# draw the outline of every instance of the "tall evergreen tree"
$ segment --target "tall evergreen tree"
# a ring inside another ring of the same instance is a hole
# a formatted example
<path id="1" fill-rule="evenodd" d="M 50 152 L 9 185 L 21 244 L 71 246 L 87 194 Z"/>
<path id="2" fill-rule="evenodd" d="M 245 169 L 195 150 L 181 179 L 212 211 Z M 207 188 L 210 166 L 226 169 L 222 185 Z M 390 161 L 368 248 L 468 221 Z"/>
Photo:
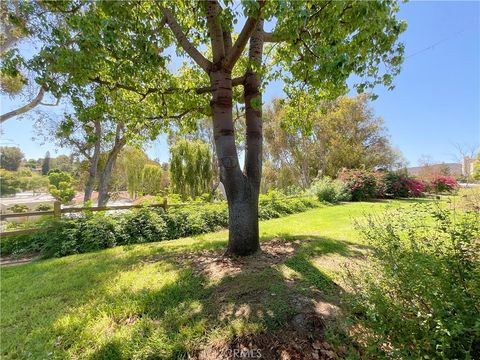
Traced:
<path id="1" fill-rule="evenodd" d="M 42 175 L 48 175 L 48 173 L 50 170 L 50 166 L 51 166 L 50 162 L 51 162 L 50 152 L 48 151 L 47 151 L 43 160 L 42 165 Z"/>

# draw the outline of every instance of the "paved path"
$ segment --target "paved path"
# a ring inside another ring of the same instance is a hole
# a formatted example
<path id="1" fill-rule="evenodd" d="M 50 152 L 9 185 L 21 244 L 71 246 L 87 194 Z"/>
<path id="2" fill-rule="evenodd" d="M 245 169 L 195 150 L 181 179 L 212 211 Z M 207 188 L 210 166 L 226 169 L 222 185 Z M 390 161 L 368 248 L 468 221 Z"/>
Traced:
<path id="1" fill-rule="evenodd" d="M 4 257 L 0 257 L 0 267 L 3 267 L 14 266 L 31 262 L 39 257 L 36 255 L 29 255 L 31 256 L 15 257 L 10 257 L 12 256 Z"/>

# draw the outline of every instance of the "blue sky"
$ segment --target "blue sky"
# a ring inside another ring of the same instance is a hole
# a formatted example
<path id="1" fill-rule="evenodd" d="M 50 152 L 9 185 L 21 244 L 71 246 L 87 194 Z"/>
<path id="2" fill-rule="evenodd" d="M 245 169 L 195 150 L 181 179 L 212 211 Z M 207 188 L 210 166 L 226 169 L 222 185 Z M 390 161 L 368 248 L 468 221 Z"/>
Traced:
<path id="1" fill-rule="evenodd" d="M 400 39 L 406 44 L 406 59 L 401 73 L 395 80 L 396 88 L 392 92 L 378 87 L 375 92 L 380 96 L 372 105 L 377 115 L 383 117 L 391 137 L 392 144 L 400 150 L 411 165 L 417 165 L 419 158 L 426 154 L 438 162 L 451 162 L 456 154 L 455 144 L 468 145 L 480 145 L 480 2 L 410 2 L 402 5 L 399 17 L 407 21 L 409 27 Z M 57 149 L 51 144 L 45 144 L 31 140 L 35 133 L 30 118 L 18 119 L 11 119 L 2 126 L 1 145 L 16 145 L 21 147 L 28 159 L 42 157 L 48 149 L 54 155 L 68 152 L 62 149 Z M 164 161 L 168 160 L 168 150 L 165 139 L 161 137 L 147 150 L 150 156 Z M 264 96 L 265 102 L 283 95 L 281 83 L 275 82 L 268 87 Z M 21 104 L 21 100 L 1 96 L 1 113 L 5 112 Z M 45 112 L 53 108 L 43 108 Z"/>

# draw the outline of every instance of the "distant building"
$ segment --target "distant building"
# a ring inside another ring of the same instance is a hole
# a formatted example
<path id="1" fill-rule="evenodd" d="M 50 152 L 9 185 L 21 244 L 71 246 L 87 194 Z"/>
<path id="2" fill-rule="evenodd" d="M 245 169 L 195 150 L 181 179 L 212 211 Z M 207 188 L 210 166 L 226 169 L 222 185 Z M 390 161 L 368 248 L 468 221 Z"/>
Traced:
<path id="1" fill-rule="evenodd" d="M 462 175 L 467 176 L 469 176 L 473 174 L 474 170 L 474 165 L 476 161 L 476 160 L 469 157 L 470 156 L 466 156 L 463 158 L 462 167 Z"/>
<path id="2" fill-rule="evenodd" d="M 462 163 L 449 163 L 429 164 L 421 166 L 407 168 L 408 173 L 415 176 L 420 176 L 420 177 L 432 175 L 447 175 L 456 177 L 465 176 L 469 176 L 473 173 L 475 160 L 467 156 L 466 155 L 463 159 Z"/>

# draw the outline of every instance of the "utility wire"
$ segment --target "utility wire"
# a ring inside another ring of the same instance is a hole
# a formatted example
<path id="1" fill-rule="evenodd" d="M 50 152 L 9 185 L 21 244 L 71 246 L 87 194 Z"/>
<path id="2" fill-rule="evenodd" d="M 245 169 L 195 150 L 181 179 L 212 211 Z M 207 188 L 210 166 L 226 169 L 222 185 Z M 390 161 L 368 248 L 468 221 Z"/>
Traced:
<path id="1" fill-rule="evenodd" d="M 413 57 L 429 50 L 436 48 L 434 47 L 449 40 L 460 35 L 461 34 L 465 32 L 465 30 L 461 30 L 451 35 L 432 44 L 407 56 L 404 58 L 407 59 Z"/>

